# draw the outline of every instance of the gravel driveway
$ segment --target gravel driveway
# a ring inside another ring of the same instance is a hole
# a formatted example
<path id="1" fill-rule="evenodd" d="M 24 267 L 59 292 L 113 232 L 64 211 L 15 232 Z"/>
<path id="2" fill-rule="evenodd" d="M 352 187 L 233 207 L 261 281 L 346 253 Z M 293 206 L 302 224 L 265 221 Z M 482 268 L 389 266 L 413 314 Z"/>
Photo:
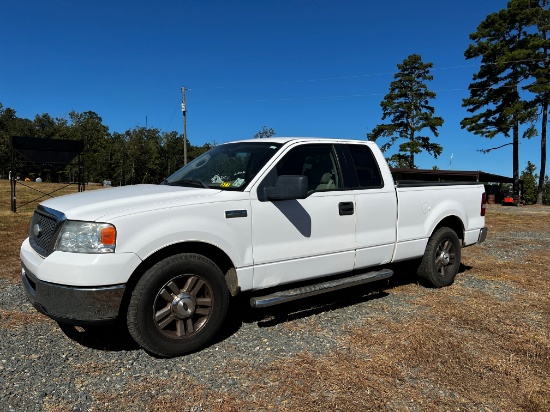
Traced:
<path id="1" fill-rule="evenodd" d="M 220 394 L 244 393 L 250 382 L 239 378 L 239 368 L 244 366 L 248 369 L 267 364 L 278 358 L 286 358 L 305 352 L 319 356 L 335 349 L 343 332 L 352 325 L 361 323 L 365 317 L 377 310 L 381 300 L 387 305 L 407 306 L 406 299 L 398 295 L 389 295 L 372 287 L 319 297 L 266 310 L 252 310 L 243 299 L 238 301 L 223 333 L 214 344 L 196 353 L 173 359 L 161 359 L 153 357 L 137 347 L 125 332 L 115 326 L 84 328 L 62 327 L 38 312 L 25 300 L 22 286 L 0 283 L 0 310 L 10 327 L 0 328 L 0 379 L 3 387 L 0 393 L 0 411 L 60 410 L 109 410 L 120 401 L 119 395 L 132 400 L 128 407 L 139 409 L 146 405 L 156 396 L 176 397 L 188 388 Z M 182 410 L 210 410 L 213 404 L 192 407 L 188 402 L 182 402 Z"/>
<path id="2" fill-rule="evenodd" d="M 246 303 L 246 299 L 238 300 L 220 338 L 208 347 L 196 353 L 173 359 L 161 359 L 153 357 L 137 347 L 121 327 L 72 328 L 62 327 L 39 313 L 27 303 L 21 286 L 0 278 L 0 411 L 61 411 L 116 410 L 144 410 L 156 400 L 153 409 L 162 410 L 162 405 L 177 405 L 178 410 L 203 411 L 215 409 L 224 410 L 223 401 L 229 396 L 251 399 L 256 395 L 249 388 L 255 385 L 269 385 L 270 376 L 261 377 L 259 383 L 249 371 L 305 353 L 317 358 L 338 350 L 343 350 L 341 337 L 346 334 L 350 327 L 363 325 L 366 319 L 375 314 L 382 314 L 397 322 L 423 309 L 414 303 L 415 298 L 440 292 L 416 286 L 410 267 L 400 266 L 402 274 L 390 285 L 373 285 L 320 297 L 267 310 L 252 310 Z M 548 234 L 526 231 L 515 232 L 516 239 L 540 237 L 541 245 L 532 244 L 525 248 L 505 248 L 511 233 L 490 233 L 487 242 L 481 246 L 485 252 L 513 262 L 520 262 L 531 248 L 548 247 Z M 457 280 L 461 287 L 477 290 L 485 288 L 491 283 L 466 270 Z M 412 293 L 394 293 L 402 284 L 411 285 Z M 510 208 L 505 213 L 526 213 L 520 208 Z M 505 283 L 498 293 L 508 293 Z M 378 326 L 373 322 L 368 327 L 374 331 Z M 550 219 L 550 213 L 543 213 L 543 219 Z M 8 268 L 15 273 L 19 268 Z"/>

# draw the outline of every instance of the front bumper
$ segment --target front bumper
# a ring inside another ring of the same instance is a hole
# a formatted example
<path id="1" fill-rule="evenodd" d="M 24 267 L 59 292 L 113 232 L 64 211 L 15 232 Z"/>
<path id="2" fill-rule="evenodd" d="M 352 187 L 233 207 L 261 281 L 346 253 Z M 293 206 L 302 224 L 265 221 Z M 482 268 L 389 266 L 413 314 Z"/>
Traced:
<path id="1" fill-rule="evenodd" d="M 102 287 L 80 287 L 60 285 L 41 281 L 22 265 L 21 275 L 25 291 L 29 300 L 38 311 L 59 322 L 77 325 L 112 321 L 117 318 L 125 289 L 125 285 L 114 285 Z"/>

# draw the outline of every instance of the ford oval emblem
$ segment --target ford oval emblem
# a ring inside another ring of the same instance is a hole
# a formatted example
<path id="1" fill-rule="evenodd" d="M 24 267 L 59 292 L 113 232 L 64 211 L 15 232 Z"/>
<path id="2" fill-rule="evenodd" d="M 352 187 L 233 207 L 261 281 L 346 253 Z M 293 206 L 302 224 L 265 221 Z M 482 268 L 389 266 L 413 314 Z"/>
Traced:
<path id="1" fill-rule="evenodd" d="M 33 232 L 36 237 L 39 237 L 41 235 L 42 231 L 40 226 L 37 222 L 37 224 L 35 224 L 33 228 Z"/>

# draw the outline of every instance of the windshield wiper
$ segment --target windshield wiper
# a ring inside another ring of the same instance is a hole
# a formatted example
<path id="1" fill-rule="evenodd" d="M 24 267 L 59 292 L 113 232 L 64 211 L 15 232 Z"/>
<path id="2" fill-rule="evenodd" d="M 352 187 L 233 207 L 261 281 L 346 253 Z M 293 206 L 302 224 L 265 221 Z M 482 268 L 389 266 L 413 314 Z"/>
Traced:
<path id="1" fill-rule="evenodd" d="M 199 179 L 184 179 L 168 183 L 169 185 L 173 186 L 177 186 L 196 187 L 210 189 L 210 187 L 205 183 Z"/>

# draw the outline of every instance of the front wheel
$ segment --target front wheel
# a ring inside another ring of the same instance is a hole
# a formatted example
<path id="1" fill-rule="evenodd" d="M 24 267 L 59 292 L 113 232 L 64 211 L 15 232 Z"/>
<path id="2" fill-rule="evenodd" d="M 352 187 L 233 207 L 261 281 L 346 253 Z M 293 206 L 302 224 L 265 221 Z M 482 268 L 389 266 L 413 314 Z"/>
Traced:
<path id="1" fill-rule="evenodd" d="M 128 308 L 127 320 L 128 330 L 136 342 L 146 350 L 154 354 L 165 357 L 184 355 L 200 348 L 213 338 L 222 325 L 228 309 L 229 295 L 222 272 L 212 261 L 198 254 L 186 253 L 176 255 L 162 260 L 149 269 L 138 282 L 131 296 Z"/>
<path id="2" fill-rule="evenodd" d="M 447 227 L 442 227 L 435 232 L 429 240 L 421 263 L 417 273 L 421 281 L 428 286 L 439 288 L 451 285 L 453 283 L 460 266 L 461 256 L 461 247 L 460 240 L 454 230 Z"/>

